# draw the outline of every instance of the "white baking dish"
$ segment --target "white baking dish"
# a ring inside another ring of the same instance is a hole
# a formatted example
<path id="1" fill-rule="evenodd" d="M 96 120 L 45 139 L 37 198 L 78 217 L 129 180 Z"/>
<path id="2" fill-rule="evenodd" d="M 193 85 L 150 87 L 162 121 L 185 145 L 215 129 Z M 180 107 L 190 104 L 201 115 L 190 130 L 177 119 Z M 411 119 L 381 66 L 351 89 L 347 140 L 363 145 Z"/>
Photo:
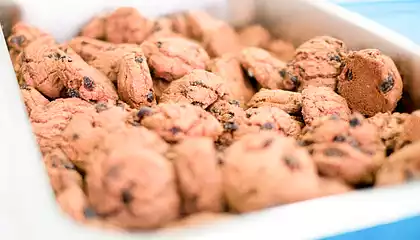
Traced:
<path id="1" fill-rule="evenodd" d="M 420 182 L 390 188 L 361 191 L 283 206 L 192 229 L 187 229 L 172 233 L 155 233 L 123 234 L 86 228 L 77 224 L 62 214 L 55 202 L 23 105 L 21 101 L 12 65 L 8 55 L 5 43 L 1 37 L 0 50 L 1 85 L 0 90 L 0 152 L 2 153 L 0 169 L 0 239 L 10 240 L 45 239 L 75 240 L 84 239 L 217 239 L 257 239 L 262 237 L 266 239 L 312 239 L 393 221 L 415 215 L 420 214 Z M 123 5 L 137 6 L 145 15 L 154 16 L 172 11 L 190 8 L 203 8 L 220 17 L 239 25 L 254 21 L 261 22 L 283 37 L 292 40 L 297 44 L 315 35 L 328 34 L 342 39 L 352 48 L 377 47 L 393 57 L 398 63 L 403 73 L 407 89 L 416 89 L 420 84 L 420 49 L 409 40 L 372 22 L 322 0 L 230 0 L 182 0 L 155 0 L 151 1 L 131 0 L 97 0 L 47 1 L 19 0 L 23 11 L 23 19 L 50 32 L 61 41 L 74 35 L 82 24 L 86 22 L 93 14 Z"/>

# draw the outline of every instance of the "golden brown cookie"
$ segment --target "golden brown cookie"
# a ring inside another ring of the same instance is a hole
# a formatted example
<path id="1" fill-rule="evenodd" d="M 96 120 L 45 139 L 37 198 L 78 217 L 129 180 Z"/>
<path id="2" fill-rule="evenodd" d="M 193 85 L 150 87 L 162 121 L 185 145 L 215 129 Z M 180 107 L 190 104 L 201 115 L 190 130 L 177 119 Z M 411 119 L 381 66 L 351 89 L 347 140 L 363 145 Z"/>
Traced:
<path id="1" fill-rule="evenodd" d="M 194 70 L 189 73 L 183 77 L 170 83 L 167 88 L 163 91 L 159 100 L 160 103 L 189 103 L 193 105 L 201 107 L 205 109 L 210 105 L 220 98 L 224 97 L 227 92 L 224 83 L 223 79 L 216 75 L 210 72 L 203 70 Z"/>
<path id="2" fill-rule="evenodd" d="M 277 133 L 273 132 L 260 132 L 262 133 L 251 134 L 244 137 L 233 144 L 225 151 L 225 156 L 222 167 L 224 185 L 224 189 L 229 206 L 234 210 L 240 213 L 254 211 L 278 205 L 290 203 L 310 199 L 316 197 L 318 193 L 318 178 L 315 166 L 311 158 L 306 150 L 298 145 L 294 139 L 281 136 Z"/>
<path id="3" fill-rule="evenodd" d="M 178 186 L 181 197 L 183 199 L 182 206 L 182 212 L 187 215 L 199 212 L 221 212 L 223 209 L 224 198 L 223 197 L 222 178 L 215 147 L 212 138 L 204 137 L 193 137 L 185 139 L 174 145 L 168 155 L 174 165 L 178 180 Z"/>
<path id="4" fill-rule="evenodd" d="M 338 93 L 346 99 L 350 107 L 353 111 L 357 111 L 368 116 L 372 116 L 379 112 L 393 111 L 401 97 L 403 85 L 401 77 L 396 66 L 391 58 L 383 54 L 378 49 L 367 49 L 363 50 L 350 52 L 345 61 L 345 66 L 338 79 Z"/>

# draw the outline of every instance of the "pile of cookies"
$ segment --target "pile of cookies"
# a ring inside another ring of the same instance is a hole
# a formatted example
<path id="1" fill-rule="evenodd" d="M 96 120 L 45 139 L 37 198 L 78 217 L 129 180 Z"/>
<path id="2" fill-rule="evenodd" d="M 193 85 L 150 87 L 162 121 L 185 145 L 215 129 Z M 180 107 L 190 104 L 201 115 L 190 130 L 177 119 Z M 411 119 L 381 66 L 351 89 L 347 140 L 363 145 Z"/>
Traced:
<path id="1" fill-rule="evenodd" d="M 94 17 L 81 31 L 79 35 L 65 43 L 57 43 L 51 35 L 25 23 L 17 22 L 8 41 L 10 54 L 21 89 L 21 93 L 57 200 L 62 209 L 75 219 L 89 225 L 129 231 L 170 228 L 212 221 L 280 205 L 348 192 L 356 189 L 402 183 L 420 177 L 419 143 L 415 143 L 420 137 L 420 113 L 393 113 L 402 95 L 403 82 L 393 60 L 375 49 L 350 51 L 341 40 L 326 36 L 318 36 L 295 48 L 292 44 L 274 37 L 264 28 L 257 24 L 237 29 L 201 11 L 190 11 L 163 16 L 156 19 L 145 18 L 136 9 L 124 7 L 103 16 Z"/>

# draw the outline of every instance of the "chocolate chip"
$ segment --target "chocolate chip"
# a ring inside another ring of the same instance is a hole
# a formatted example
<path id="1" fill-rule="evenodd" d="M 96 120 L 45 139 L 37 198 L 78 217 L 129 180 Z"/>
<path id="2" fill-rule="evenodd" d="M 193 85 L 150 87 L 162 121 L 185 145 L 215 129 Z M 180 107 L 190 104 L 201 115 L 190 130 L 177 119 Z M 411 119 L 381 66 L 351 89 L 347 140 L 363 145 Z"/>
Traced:
<path id="1" fill-rule="evenodd" d="M 138 63 L 142 63 L 143 62 L 143 58 L 140 56 L 135 56 L 135 61 Z"/>
<path id="2" fill-rule="evenodd" d="M 67 96 L 71 98 L 79 98 L 80 96 L 79 92 L 77 90 L 73 89 L 67 89 Z"/>
<path id="3" fill-rule="evenodd" d="M 93 218 L 97 216 L 96 212 L 90 207 L 85 207 L 83 211 L 83 213 L 86 219 L 87 218 Z"/>
<path id="4" fill-rule="evenodd" d="M 239 101 L 235 100 L 229 100 L 229 104 L 237 106 L 241 106 L 240 105 Z"/>
<path id="5" fill-rule="evenodd" d="M 299 146 L 308 146 L 314 143 L 314 141 L 312 140 L 300 140 L 297 142 Z"/>
<path id="6" fill-rule="evenodd" d="M 205 105 L 201 102 L 198 101 L 194 101 L 190 103 L 195 106 L 203 107 Z"/>
<path id="7" fill-rule="evenodd" d="M 104 103 L 99 103 L 95 105 L 95 108 L 98 113 L 99 113 L 108 109 L 108 106 Z"/>
<path id="8" fill-rule="evenodd" d="M 286 70 L 285 69 L 281 69 L 283 70 L 279 71 L 280 76 L 283 78 L 287 77 L 286 76 Z"/>
<path id="9" fill-rule="evenodd" d="M 10 40 L 11 43 L 16 44 L 19 46 L 21 46 L 25 40 L 26 40 L 24 36 L 14 36 L 16 37 L 12 37 Z"/>
<path id="10" fill-rule="evenodd" d="M 72 136 L 72 140 L 77 140 L 81 137 L 76 133 L 74 133 Z"/>
<path id="11" fill-rule="evenodd" d="M 274 128 L 274 124 L 269 122 L 264 123 L 262 126 L 261 124 L 261 129 L 263 129 L 270 130 Z"/>
<path id="12" fill-rule="evenodd" d="M 298 84 L 298 77 L 296 76 L 292 76 L 290 79 L 293 84 L 296 85 Z"/>
<path id="13" fill-rule="evenodd" d="M 148 102 L 151 103 L 152 103 L 154 99 L 154 95 L 152 91 L 149 91 L 146 96 Z"/>
<path id="14" fill-rule="evenodd" d="M 340 157 L 345 155 L 346 154 L 342 151 L 336 148 L 328 148 L 323 151 L 323 152 L 324 155 L 329 156 L 335 156 Z"/>
<path id="15" fill-rule="evenodd" d="M 133 201 L 134 197 L 132 195 L 129 190 L 122 190 L 121 195 L 121 199 L 124 204 L 129 204 Z"/>
<path id="16" fill-rule="evenodd" d="M 394 80 L 392 76 L 391 75 L 387 75 L 389 76 L 383 80 L 379 87 L 379 88 L 381 92 L 386 93 L 388 92 L 393 88 L 394 84 Z"/>
<path id="17" fill-rule="evenodd" d="M 333 140 L 335 142 L 342 142 L 346 141 L 346 138 L 345 137 L 341 135 L 338 135 L 334 137 Z"/>
<path id="18" fill-rule="evenodd" d="M 138 119 L 142 119 L 145 116 L 147 116 L 151 114 L 152 113 L 152 109 L 148 107 L 141 107 L 138 112 L 137 115 L 140 118 Z"/>
<path id="19" fill-rule="evenodd" d="M 295 158 L 291 156 L 285 156 L 283 159 L 284 162 L 291 170 L 299 168 L 299 164 L 296 158 Z"/>
<path id="20" fill-rule="evenodd" d="M 236 123 L 230 122 L 228 122 L 223 125 L 223 126 L 225 130 L 234 131 L 238 129 L 238 125 Z"/>
<path id="21" fill-rule="evenodd" d="M 336 56 L 332 56 L 331 55 L 330 60 L 333 61 L 341 62 L 341 57 L 338 55 L 334 55 Z"/>
<path id="22" fill-rule="evenodd" d="M 353 75 L 351 70 L 349 68 L 346 73 L 346 77 L 348 80 L 352 80 L 353 79 Z"/>
<path id="23" fill-rule="evenodd" d="M 156 44 L 158 48 L 161 48 L 163 43 L 160 41 L 159 40 Z"/>
<path id="24" fill-rule="evenodd" d="M 83 84 L 86 89 L 90 91 L 93 90 L 94 86 L 94 83 L 89 77 L 85 76 L 83 78 Z"/>
<path id="25" fill-rule="evenodd" d="M 177 133 L 181 132 L 181 129 L 178 127 L 172 127 L 170 130 L 170 132 L 174 135 L 179 134 Z"/>
<path id="26" fill-rule="evenodd" d="M 361 123 L 359 119 L 355 117 L 351 119 L 350 118 L 349 124 L 351 127 L 355 127 L 361 125 Z"/>
<path id="27" fill-rule="evenodd" d="M 250 113 L 246 113 L 246 117 L 249 118 L 253 115 Z"/>

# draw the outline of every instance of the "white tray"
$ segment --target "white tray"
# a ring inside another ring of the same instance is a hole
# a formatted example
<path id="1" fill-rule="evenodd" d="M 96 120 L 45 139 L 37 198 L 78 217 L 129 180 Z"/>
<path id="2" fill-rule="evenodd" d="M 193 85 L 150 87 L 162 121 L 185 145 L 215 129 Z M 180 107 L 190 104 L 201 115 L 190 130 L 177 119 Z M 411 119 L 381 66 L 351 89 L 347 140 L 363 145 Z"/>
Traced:
<path id="1" fill-rule="evenodd" d="M 0 169 L 0 239 L 9 240 L 33 240 L 58 239 L 62 240 L 139 239 L 257 239 L 262 237 L 266 239 L 313 239 L 393 221 L 420 214 L 420 182 L 390 188 L 361 191 L 278 207 L 209 225 L 172 233 L 156 233 L 122 234 L 87 228 L 81 226 L 65 216 L 57 206 L 21 100 L 17 83 L 4 40 L 0 39 L 0 71 L 2 77 L 0 91 L 0 152 L 2 153 Z M 238 25 L 246 24 L 251 21 L 257 21 L 265 24 L 275 32 L 297 44 L 315 35 L 328 34 L 343 39 L 351 48 L 360 48 L 375 47 L 392 56 L 398 63 L 403 73 L 407 89 L 420 89 L 420 49 L 411 41 L 358 15 L 321 0 L 256 0 L 200 0 L 136 0 L 92 0 L 50 1 L 18 0 L 23 9 L 23 19 L 50 32 L 59 40 L 69 39 L 94 14 L 123 5 L 135 6 L 148 16 L 154 16 L 168 12 L 190 8 L 204 8 L 216 15 Z"/>

